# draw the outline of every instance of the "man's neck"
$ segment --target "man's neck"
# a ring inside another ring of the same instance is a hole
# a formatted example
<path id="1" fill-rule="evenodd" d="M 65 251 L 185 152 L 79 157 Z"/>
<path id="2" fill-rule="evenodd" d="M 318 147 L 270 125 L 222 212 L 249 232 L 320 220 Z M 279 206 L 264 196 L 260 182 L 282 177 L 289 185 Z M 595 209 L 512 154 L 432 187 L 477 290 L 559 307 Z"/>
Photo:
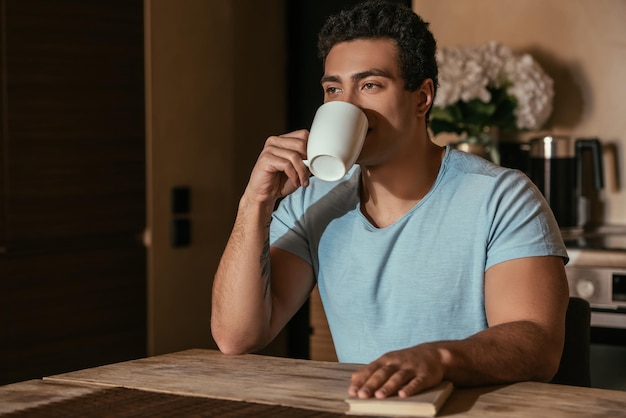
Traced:
<path id="1" fill-rule="evenodd" d="M 381 228 L 391 225 L 403 216 L 423 198 L 430 190 L 438 175 L 445 149 L 429 142 L 416 152 L 400 155 L 393 161 L 388 164 L 374 167 L 361 167 L 361 209 L 363 213 L 374 226 Z"/>

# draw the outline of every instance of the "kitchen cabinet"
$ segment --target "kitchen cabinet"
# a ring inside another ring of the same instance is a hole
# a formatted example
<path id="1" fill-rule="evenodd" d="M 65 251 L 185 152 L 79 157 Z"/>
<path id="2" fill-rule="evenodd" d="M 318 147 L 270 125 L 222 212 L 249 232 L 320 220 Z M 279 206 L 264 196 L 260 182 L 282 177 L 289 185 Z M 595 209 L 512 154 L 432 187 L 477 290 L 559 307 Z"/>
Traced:
<path id="1" fill-rule="evenodd" d="M 309 310 L 311 333 L 309 340 L 309 345 L 310 359 L 318 361 L 329 361 L 334 362 L 338 361 L 332 337 L 322 303 L 318 288 L 316 286 L 309 299 Z"/>
<path id="2" fill-rule="evenodd" d="M 141 239 L 146 223 L 143 40 L 143 2 L 139 0 L 0 0 L 0 111 L 0 384 L 144 356 L 146 352 L 146 250 Z"/>

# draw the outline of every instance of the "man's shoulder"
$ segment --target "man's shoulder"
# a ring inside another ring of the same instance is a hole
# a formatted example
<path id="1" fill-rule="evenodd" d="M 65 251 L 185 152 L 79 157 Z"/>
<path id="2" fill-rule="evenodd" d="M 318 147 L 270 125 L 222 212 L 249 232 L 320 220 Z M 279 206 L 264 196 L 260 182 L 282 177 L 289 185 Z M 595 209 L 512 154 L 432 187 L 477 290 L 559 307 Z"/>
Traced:
<path id="1" fill-rule="evenodd" d="M 495 177 L 504 173 L 512 169 L 505 168 L 474 154 L 451 148 L 448 153 L 448 158 L 446 162 L 450 168 L 467 174 L 486 175 L 486 176 Z"/>
<path id="2" fill-rule="evenodd" d="M 531 182 L 525 174 L 519 170 L 505 167 L 498 165 L 479 156 L 455 149 L 450 149 L 448 157 L 446 162 L 448 171 L 461 175 L 478 176 L 487 179 L 491 179 L 494 183 L 526 183 Z"/>

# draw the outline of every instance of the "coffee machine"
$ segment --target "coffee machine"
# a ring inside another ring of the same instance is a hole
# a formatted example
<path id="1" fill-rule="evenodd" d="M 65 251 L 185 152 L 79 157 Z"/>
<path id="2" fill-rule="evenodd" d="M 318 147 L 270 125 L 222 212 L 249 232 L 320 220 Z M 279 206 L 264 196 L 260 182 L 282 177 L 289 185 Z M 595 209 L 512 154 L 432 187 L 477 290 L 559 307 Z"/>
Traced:
<path id="1" fill-rule="evenodd" d="M 592 167 L 593 175 L 593 187 L 598 190 L 603 188 L 604 182 L 602 160 L 602 147 L 600 141 L 596 138 L 585 138 L 575 139 L 565 136 L 542 136 L 530 140 L 528 175 L 544 195 L 552 210 L 561 229 L 575 229 L 584 227 L 588 220 L 589 208 L 588 198 L 583 195 L 584 173 L 584 162 L 589 161 Z M 588 151 L 591 158 L 583 158 Z"/>

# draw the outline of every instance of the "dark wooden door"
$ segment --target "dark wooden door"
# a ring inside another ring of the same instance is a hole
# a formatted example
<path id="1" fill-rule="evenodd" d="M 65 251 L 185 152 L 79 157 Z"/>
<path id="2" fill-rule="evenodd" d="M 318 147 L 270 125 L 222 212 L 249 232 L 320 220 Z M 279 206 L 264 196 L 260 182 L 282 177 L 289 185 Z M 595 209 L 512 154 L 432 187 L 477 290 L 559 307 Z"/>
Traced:
<path id="1" fill-rule="evenodd" d="M 0 0 L 1 118 L 0 129 L 0 384 L 144 356 L 146 351 L 146 251 L 140 238 L 146 223 L 143 34 L 143 1 L 136 0 Z"/>

